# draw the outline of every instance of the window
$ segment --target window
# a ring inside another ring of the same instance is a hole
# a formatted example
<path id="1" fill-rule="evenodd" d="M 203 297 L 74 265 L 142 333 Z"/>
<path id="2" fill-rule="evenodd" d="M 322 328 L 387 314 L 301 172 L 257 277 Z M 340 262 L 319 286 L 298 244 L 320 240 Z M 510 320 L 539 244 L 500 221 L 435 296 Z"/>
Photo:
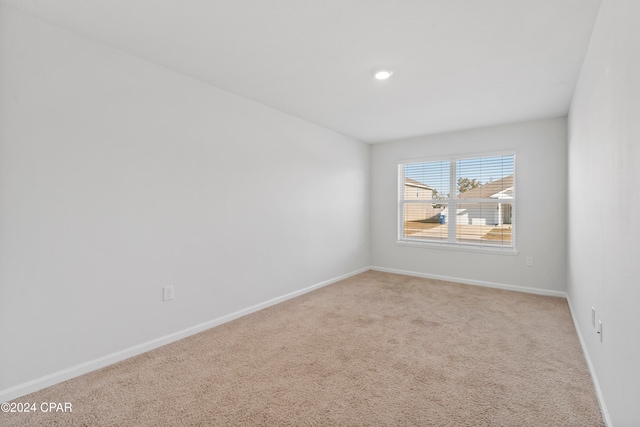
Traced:
<path id="1" fill-rule="evenodd" d="M 515 154 L 498 154 L 417 162 L 403 162 L 398 164 L 398 243 L 437 245 L 446 248 L 453 248 L 488 251 L 515 252 Z"/>

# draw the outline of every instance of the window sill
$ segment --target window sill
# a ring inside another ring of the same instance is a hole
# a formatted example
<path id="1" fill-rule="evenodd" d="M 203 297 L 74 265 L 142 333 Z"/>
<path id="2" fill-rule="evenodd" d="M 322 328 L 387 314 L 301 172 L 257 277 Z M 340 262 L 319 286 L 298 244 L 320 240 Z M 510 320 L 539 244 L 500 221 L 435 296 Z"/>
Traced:
<path id="1" fill-rule="evenodd" d="M 396 243 L 399 246 L 404 246 L 434 249 L 469 252 L 507 255 L 511 256 L 518 255 L 518 251 L 512 247 L 496 247 L 484 246 L 469 244 L 444 242 L 440 243 L 436 242 L 423 242 L 408 240 L 397 240 Z"/>

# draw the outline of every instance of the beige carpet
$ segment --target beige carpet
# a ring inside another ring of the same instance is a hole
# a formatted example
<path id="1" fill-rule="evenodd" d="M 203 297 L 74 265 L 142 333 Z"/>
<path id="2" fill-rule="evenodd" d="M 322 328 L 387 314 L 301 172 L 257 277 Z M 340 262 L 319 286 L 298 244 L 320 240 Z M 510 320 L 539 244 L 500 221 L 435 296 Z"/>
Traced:
<path id="1" fill-rule="evenodd" d="M 73 413 L 0 414 L 0 426 L 22 425 L 127 426 L 237 425 L 514 426 L 604 426 L 591 381 L 565 299 L 524 294 L 370 271 L 164 347 L 21 398 L 15 402 L 72 402 Z"/>

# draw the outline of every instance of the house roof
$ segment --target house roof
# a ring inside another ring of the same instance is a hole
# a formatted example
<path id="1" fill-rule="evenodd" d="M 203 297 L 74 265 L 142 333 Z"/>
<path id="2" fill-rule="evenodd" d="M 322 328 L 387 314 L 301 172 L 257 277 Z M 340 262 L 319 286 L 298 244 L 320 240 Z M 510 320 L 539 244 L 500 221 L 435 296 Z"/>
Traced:
<path id="1" fill-rule="evenodd" d="M 405 177 L 405 185 L 413 187 L 423 188 L 429 190 L 433 190 L 433 188 L 426 184 L 420 182 L 411 178 Z"/>
<path id="2" fill-rule="evenodd" d="M 492 181 L 480 186 L 461 193 L 458 196 L 459 199 L 473 199 L 496 198 L 513 198 L 514 175 L 510 175 L 495 181 Z"/>

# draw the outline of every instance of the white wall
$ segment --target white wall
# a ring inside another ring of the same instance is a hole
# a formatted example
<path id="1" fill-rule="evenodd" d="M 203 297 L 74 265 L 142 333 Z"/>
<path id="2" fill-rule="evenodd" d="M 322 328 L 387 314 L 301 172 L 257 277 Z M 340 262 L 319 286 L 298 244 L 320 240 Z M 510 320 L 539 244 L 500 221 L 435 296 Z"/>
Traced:
<path id="1" fill-rule="evenodd" d="M 369 146 L 220 90 L 29 17 L 3 6 L 0 14 L 0 396 L 7 397 L 25 383 L 73 367 L 369 266 Z M 161 286 L 175 286 L 175 301 L 161 302 Z"/>
<path id="2" fill-rule="evenodd" d="M 408 271 L 433 276 L 442 276 L 466 282 L 520 289 L 549 294 L 562 294 L 565 290 L 566 268 L 566 119 L 560 118 L 428 136 L 374 145 L 371 154 L 371 186 L 372 266 L 388 269 Z M 516 226 L 518 255 L 514 256 L 402 246 L 397 245 L 397 161 L 460 154 L 515 149 L 517 166 L 516 175 Z M 534 257 L 534 267 L 525 266 L 525 256 Z"/>
<path id="3" fill-rule="evenodd" d="M 568 294 L 576 320 L 612 424 L 620 426 L 640 426 L 640 263 L 638 258 L 640 245 L 640 24 L 640 3 L 636 0 L 603 0 L 590 45 L 573 99 L 569 119 L 569 211 L 571 219 L 568 231 Z M 602 343 L 591 323 L 591 306 L 596 308 L 596 318 L 603 321 L 603 338 Z"/>

